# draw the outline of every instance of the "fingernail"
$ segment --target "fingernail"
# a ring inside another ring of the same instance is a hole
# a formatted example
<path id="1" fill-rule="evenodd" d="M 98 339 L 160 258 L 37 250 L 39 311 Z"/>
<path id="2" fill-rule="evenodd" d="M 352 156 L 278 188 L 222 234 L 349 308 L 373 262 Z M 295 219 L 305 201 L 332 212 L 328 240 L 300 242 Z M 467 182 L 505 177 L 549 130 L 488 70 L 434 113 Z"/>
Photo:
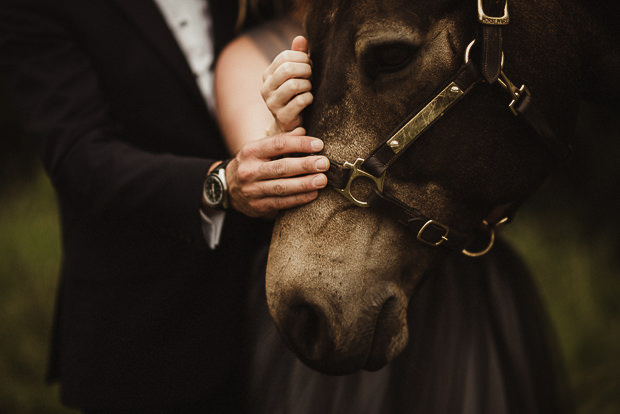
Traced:
<path id="1" fill-rule="evenodd" d="M 327 181 L 326 176 L 322 174 L 320 175 L 319 175 L 312 180 L 313 185 L 318 188 L 324 187 L 326 185 Z"/>
<path id="2" fill-rule="evenodd" d="M 321 158 L 317 160 L 315 164 L 315 168 L 319 171 L 324 171 L 328 169 L 329 168 L 329 164 L 326 158 Z"/>
<path id="3" fill-rule="evenodd" d="M 323 143 L 322 141 L 318 139 L 315 139 L 311 141 L 311 146 L 312 150 L 316 151 L 320 151 L 323 147 Z"/>

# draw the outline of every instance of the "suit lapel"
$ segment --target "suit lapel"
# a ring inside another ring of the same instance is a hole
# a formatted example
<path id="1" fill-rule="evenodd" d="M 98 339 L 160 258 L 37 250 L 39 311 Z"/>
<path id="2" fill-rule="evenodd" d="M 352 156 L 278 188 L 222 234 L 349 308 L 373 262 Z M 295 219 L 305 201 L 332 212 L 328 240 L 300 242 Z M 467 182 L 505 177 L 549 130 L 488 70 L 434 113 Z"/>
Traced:
<path id="1" fill-rule="evenodd" d="M 193 75 L 182 52 L 168 27 L 164 18 L 153 0 L 111 0 L 132 22 L 149 45 L 155 49 L 162 57 L 166 64 L 170 67 L 193 98 L 206 108 L 204 100 L 196 83 Z"/>

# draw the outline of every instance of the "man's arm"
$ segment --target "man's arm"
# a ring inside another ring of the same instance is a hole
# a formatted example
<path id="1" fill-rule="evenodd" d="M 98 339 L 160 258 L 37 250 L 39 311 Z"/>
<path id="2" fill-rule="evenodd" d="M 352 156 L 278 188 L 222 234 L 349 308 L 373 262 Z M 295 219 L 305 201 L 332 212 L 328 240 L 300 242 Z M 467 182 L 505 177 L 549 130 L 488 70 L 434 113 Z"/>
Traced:
<path id="1" fill-rule="evenodd" d="M 91 60 L 79 43 L 55 15 L 54 4 L 44 5 L 25 2 L 5 2 L 0 8 L 0 64 L 22 115 L 25 127 L 35 140 L 46 168 L 61 198 L 68 201 L 85 215 L 107 219 L 130 219 L 170 228 L 175 232 L 201 241 L 200 223 L 196 212 L 199 205 L 204 175 L 213 160 L 176 155 L 169 153 L 155 153 L 130 145 L 126 129 L 111 116 L 101 82 Z"/>

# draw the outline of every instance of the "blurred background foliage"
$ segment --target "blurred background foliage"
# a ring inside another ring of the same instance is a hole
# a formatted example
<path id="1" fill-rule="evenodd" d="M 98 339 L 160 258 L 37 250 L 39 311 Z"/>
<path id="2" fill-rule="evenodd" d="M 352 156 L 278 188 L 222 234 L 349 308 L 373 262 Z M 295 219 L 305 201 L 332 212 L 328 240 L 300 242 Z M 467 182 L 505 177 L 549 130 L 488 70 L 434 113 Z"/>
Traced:
<path id="1" fill-rule="evenodd" d="M 620 413 L 620 282 L 618 267 L 620 263 L 620 189 L 620 121 L 617 115 L 619 108 L 583 105 L 581 110 L 573 160 L 554 175 L 544 187 L 521 209 L 515 221 L 503 232 L 522 254 L 532 270 L 553 321 L 578 413 Z M 50 184 L 32 153 L 0 86 L 0 413 L 73 413 L 58 404 L 58 387 L 45 385 L 44 379 L 57 277 L 60 264 L 59 230 L 56 201 Z"/>

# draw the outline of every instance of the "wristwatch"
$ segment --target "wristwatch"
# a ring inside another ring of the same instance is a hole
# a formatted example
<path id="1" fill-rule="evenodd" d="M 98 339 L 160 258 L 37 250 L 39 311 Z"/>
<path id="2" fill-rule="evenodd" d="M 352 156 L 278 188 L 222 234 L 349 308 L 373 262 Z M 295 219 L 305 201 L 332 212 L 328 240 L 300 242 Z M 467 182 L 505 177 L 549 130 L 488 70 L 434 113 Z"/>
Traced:
<path id="1" fill-rule="evenodd" d="M 213 209 L 224 210 L 228 208 L 228 189 L 225 170 L 226 167 L 230 161 L 230 158 L 221 163 L 208 174 L 204 182 L 203 189 L 203 200 L 204 204 Z"/>

